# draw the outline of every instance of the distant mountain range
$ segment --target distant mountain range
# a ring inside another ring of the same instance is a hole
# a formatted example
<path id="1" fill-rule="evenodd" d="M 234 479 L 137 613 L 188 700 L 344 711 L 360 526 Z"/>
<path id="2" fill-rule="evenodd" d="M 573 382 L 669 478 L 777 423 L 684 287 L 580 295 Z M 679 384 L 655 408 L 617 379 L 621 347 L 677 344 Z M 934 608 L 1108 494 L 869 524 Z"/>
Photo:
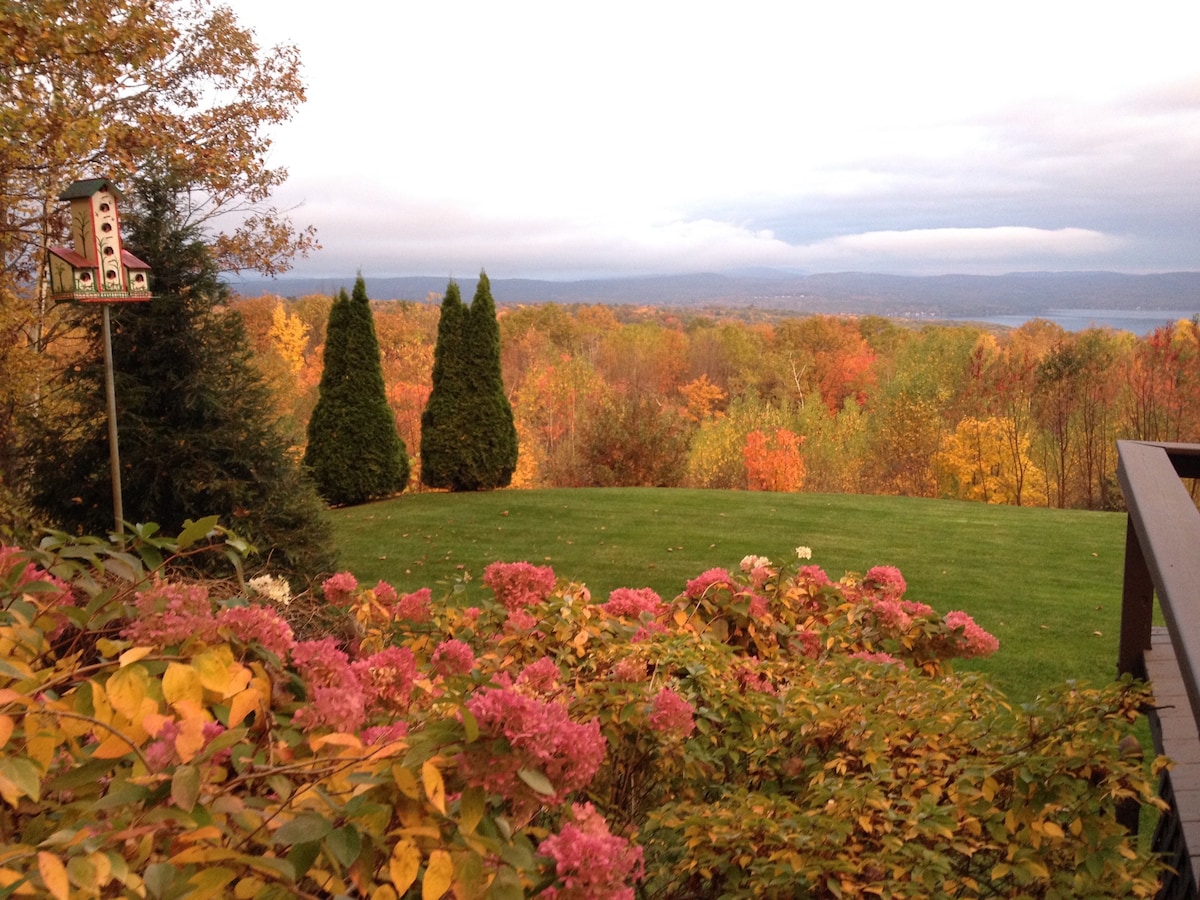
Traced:
<path id="1" fill-rule="evenodd" d="M 1190 310 L 1200 313 L 1200 272 L 1130 275 L 1107 272 L 1043 272 L 982 276 L 959 275 L 905 276 L 857 273 L 801 274 L 770 270 L 724 274 L 712 273 L 567 281 L 492 279 L 492 293 L 497 305 L 557 303 L 638 305 L 679 308 L 753 308 L 791 313 L 875 314 L 892 317 L 963 318 L 1002 315 L 1037 315 L 1052 309 L 1132 310 Z M 257 296 L 265 292 L 288 297 L 332 293 L 352 286 L 354 279 L 287 277 L 274 280 L 250 278 L 230 284 L 242 296 Z M 441 277 L 364 277 L 372 299 L 424 300 L 431 294 L 442 297 L 449 279 Z M 456 279 L 468 301 L 476 287 L 476 279 Z"/>

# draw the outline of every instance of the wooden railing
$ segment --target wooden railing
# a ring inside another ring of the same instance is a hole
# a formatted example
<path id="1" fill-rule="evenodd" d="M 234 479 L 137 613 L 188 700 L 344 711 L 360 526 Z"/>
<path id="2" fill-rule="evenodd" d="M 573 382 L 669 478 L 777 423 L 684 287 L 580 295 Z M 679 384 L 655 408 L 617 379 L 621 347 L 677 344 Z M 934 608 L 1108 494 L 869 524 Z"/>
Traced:
<path id="1" fill-rule="evenodd" d="M 1118 672 L 1150 680 L 1157 704 L 1148 714 L 1156 751 L 1171 758 L 1175 765 L 1163 778 L 1162 793 L 1172 810 L 1160 818 L 1154 839 L 1155 848 L 1166 854 L 1175 874 L 1164 884 L 1159 898 L 1197 898 L 1196 872 L 1200 870 L 1200 512 L 1181 478 L 1200 478 L 1200 445 L 1118 441 L 1118 473 L 1128 511 Z M 1157 596 L 1166 629 L 1153 627 L 1154 600 Z"/>

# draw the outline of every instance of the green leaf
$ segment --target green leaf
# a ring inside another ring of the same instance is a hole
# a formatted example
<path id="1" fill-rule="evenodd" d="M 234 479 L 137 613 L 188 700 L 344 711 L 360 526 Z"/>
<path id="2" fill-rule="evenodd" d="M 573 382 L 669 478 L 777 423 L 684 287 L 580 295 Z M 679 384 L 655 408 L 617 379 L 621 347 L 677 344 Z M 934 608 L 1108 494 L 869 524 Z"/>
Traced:
<path id="1" fill-rule="evenodd" d="M 183 529 L 176 540 L 177 546 L 180 551 L 187 549 L 203 538 L 207 537 L 217 525 L 219 520 L 219 516 L 208 516 L 195 521 L 189 520 L 185 521 Z"/>
<path id="2" fill-rule="evenodd" d="M 535 791 L 541 794 L 549 796 L 555 794 L 555 789 L 547 777 L 542 773 L 536 770 L 525 768 L 518 770 L 518 776 L 530 787 Z"/>
<path id="3" fill-rule="evenodd" d="M 166 896 L 173 883 L 180 874 L 171 864 L 163 862 L 148 865 L 143 874 L 143 881 L 152 898 L 159 898 Z"/>
<path id="4" fill-rule="evenodd" d="M 199 797 L 201 782 L 199 769 L 195 765 L 185 764 L 178 767 L 173 775 L 171 783 L 171 797 L 176 806 L 188 812 L 192 811 Z"/>
<path id="5" fill-rule="evenodd" d="M 348 868 L 358 857 L 362 846 L 361 837 L 357 829 L 352 825 L 346 825 L 331 832 L 328 836 L 325 843 L 336 860 L 343 866 Z"/>
<path id="6" fill-rule="evenodd" d="M 512 869 L 505 867 L 500 869 L 490 887 L 488 895 L 493 900 L 524 900 L 525 894 L 517 873 Z"/>
<path id="7" fill-rule="evenodd" d="M 40 800 L 41 778 L 40 771 L 32 761 L 24 758 L 0 757 L 0 774 L 10 781 L 26 796 L 35 801 Z"/>
<path id="8" fill-rule="evenodd" d="M 293 867 L 296 878 L 302 878 L 313 864 L 320 853 L 321 847 L 321 841 L 297 842 L 288 853 L 286 859 Z"/>
<path id="9" fill-rule="evenodd" d="M 275 841 L 282 844 L 289 845 L 319 841 L 332 831 L 332 825 L 325 817 L 315 812 L 304 812 L 286 823 L 275 832 Z"/>

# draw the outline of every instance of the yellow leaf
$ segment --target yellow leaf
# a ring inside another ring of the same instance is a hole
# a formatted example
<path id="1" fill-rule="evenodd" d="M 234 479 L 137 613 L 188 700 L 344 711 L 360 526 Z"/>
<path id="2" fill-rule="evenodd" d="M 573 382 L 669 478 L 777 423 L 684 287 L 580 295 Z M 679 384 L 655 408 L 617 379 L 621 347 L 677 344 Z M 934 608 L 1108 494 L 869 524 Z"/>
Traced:
<path id="1" fill-rule="evenodd" d="M 0 748 L 4 747 L 14 731 L 15 723 L 11 717 L 4 715 L 0 717 Z"/>
<path id="2" fill-rule="evenodd" d="M 163 675 L 162 684 L 164 699 L 173 706 L 184 700 L 199 704 L 203 701 L 203 687 L 199 672 L 195 669 L 188 665 L 171 662 Z"/>
<path id="3" fill-rule="evenodd" d="M 203 687 L 223 698 L 227 697 L 244 688 L 250 679 L 250 672 L 235 661 L 230 647 L 225 643 L 215 647 L 209 648 L 198 654 L 192 659 L 192 665 L 199 673 Z"/>
<path id="4" fill-rule="evenodd" d="M 421 794 L 420 788 L 412 771 L 400 764 L 394 764 L 392 767 L 392 773 L 394 781 L 401 792 L 407 797 L 411 799 L 419 799 Z"/>
<path id="5" fill-rule="evenodd" d="M 429 760 L 422 764 L 422 780 L 428 800 L 441 812 L 445 814 L 445 786 L 441 774 L 433 760 Z"/>
<path id="6" fill-rule="evenodd" d="M 26 717 L 24 725 L 26 734 L 25 750 L 29 757 L 36 761 L 44 771 L 49 769 L 57 753 L 62 737 L 62 733 L 57 726 L 57 720 L 50 715 L 30 712 Z"/>
<path id="7" fill-rule="evenodd" d="M 418 849 L 408 841 L 397 841 L 389 861 L 389 876 L 398 895 L 403 895 L 416 880 L 419 871 L 421 855 Z"/>
<path id="8" fill-rule="evenodd" d="M 150 677 L 144 667 L 136 665 L 118 669 L 109 679 L 106 685 L 106 695 L 112 708 L 132 722 L 141 710 L 142 702 L 146 695 Z"/>
<path id="9" fill-rule="evenodd" d="M 998 782 L 992 777 L 988 776 L 984 781 L 982 787 L 981 792 L 984 799 L 991 802 L 994 798 L 999 786 Z"/>
<path id="10" fill-rule="evenodd" d="M 203 748 L 205 744 L 203 732 L 206 721 L 197 709 L 195 714 L 183 717 L 179 722 L 180 730 L 174 741 L 176 751 L 184 763 L 190 762 Z"/>
<path id="11" fill-rule="evenodd" d="M 152 652 L 153 648 L 147 647 L 134 647 L 122 653 L 119 658 L 119 666 L 124 667 L 130 665 L 140 660 Z"/>
<path id="12" fill-rule="evenodd" d="M 1043 833 L 1052 838 L 1061 839 L 1065 836 L 1062 828 L 1057 823 L 1050 821 L 1045 821 L 1042 826 Z"/>
<path id="13" fill-rule="evenodd" d="M 38 854 L 38 869 L 46 888 L 56 900 L 68 900 L 70 891 L 67 871 L 62 862 L 55 855 L 41 850 Z"/>
<path id="14" fill-rule="evenodd" d="M 398 900 L 398 896 L 394 888 L 388 884 L 381 884 L 374 888 L 370 896 L 370 900 Z"/>
<path id="15" fill-rule="evenodd" d="M 431 852 L 422 884 L 422 900 L 438 900 L 449 890 L 453 877 L 453 860 L 447 851 L 438 849 Z"/>
<path id="16" fill-rule="evenodd" d="M 232 697 L 228 717 L 228 728 L 235 728 L 252 712 L 256 713 L 260 707 L 261 695 L 255 687 L 248 687 Z"/>

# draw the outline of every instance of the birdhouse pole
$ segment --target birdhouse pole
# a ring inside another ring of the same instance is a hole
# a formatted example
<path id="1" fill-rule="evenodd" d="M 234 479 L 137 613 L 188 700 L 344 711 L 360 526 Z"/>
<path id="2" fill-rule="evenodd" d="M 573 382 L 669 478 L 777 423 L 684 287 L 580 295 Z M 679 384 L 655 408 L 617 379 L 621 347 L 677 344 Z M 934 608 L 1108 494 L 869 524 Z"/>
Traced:
<path id="1" fill-rule="evenodd" d="M 58 198 L 69 203 L 72 247 L 50 247 L 47 253 L 51 300 L 100 304 L 102 312 L 102 335 L 105 369 L 105 385 L 115 532 L 123 535 L 124 518 L 118 434 L 110 307 L 114 303 L 150 301 L 149 266 L 122 248 L 118 207 L 123 195 L 108 179 L 99 178 L 73 182 Z"/>
<path id="2" fill-rule="evenodd" d="M 113 508 L 116 534 L 122 534 L 124 521 L 122 484 L 121 477 L 115 387 L 115 380 L 112 348 L 110 303 L 102 303 L 102 338 L 104 347 L 105 383 L 108 434 L 110 447 L 110 471 L 111 475 Z"/>

